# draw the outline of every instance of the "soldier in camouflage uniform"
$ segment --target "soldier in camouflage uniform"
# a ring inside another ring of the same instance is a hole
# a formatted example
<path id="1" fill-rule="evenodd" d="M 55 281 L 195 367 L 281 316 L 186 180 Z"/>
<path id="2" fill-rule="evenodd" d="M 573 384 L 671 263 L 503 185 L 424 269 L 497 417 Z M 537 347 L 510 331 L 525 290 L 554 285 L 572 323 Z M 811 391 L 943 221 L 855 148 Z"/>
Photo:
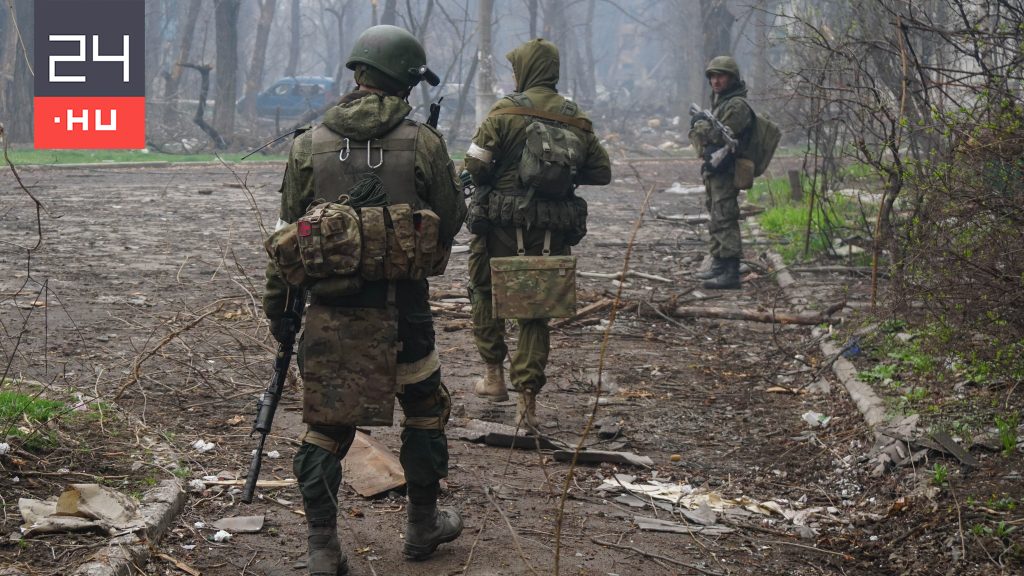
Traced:
<path id="1" fill-rule="evenodd" d="M 437 508 L 440 481 L 448 472 L 448 450 L 444 427 L 450 408 L 450 398 L 441 381 L 426 280 L 366 281 L 360 292 L 333 295 L 325 280 L 314 284 L 298 354 L 299 368 L 307 382 L 315 377 L 322 388 L 331 384 L 322 380 L 369 369 L 365 365 L 380 357 L 394 369 L 400 391 L 398 398 L 404 413 L 400 459 L 407 480 L 408 518 L 404 553 L 413 560 L 428 557 L 440 543 L 453 541 L 462 531 L 462 521 L 455 510 Z M 300 218 L 315 199 L 336 200 L 338 195 L 352 188 L 353 181 L 327 181 L 317 162 L 339 162 L 338 144 L 326 155 L 320 141 L 352 143 L 350 158 L 368 172 L 374 169 L 387 184 L 387 171 L 407 170 L 406 186 L 414 209 L 430 208 L 440 217 L 440 237 L 449 245 L 465 219 L 466 208 L 457 178 L 443 139 L 433 128 L 406 119 L 411 110 L 406 100 L 412 88 L 425 76 L 425 52 L 417 40 L 403 29 L 392 26 L 377 26 L 367 29 L 357 41 L 346 66 L 353 71 L 357 88 L 325 113 L 322 124 L 298 137 L 293 143 L 283 179 L 279 227 Z M 294 463 L 308 523 L 308 572 L 315 576 L 336 576 L 348 573 L 347 560 L 337 540 L 336 497 L 342 478 L 340 462 L 354 441 L 355 426 L 308 425 Z M 289 288 L 273 264 L 268 267 L 263 305 L 276 338 L 280 339 Z M 391 342 L 374 341 L 381 330 L 377 318 L 393 317 L 397 311 L 397 333 Z M 311 422 L 310 409 L 317 399 L 305 398 L 304 421 Z M 365 141 L 383 141 L 368 159 Z M 405 168 L 396 151 L 413 151 Z M 393 138 L 398 132 L 414 135 L 401 141 Z M 385 188 L 389 203 L 394 204 L 393 191 Z"/>
<path id="2" fill-rule="evenodd" d="M 739 269 L 742 250 L 739 222 L 738 189 L 734 183 L 735 157 L 731 154 L 716 167 L 710 165 L 710 156 L 725 145 L 722 135 L 708 120 L 695 117 L 688 136 L 703 160 L 702 173 L 706 190 L 706 205 L 709 215 L 710 253 L 712 257 L 712 268 L 696 275 L 707 289 L 734 289 L 740 287 Z M 728 56 L 719 56 L 712 59 L 704 72 L 712 89 L 712 113 L 743 143 L 755 116 L 746 102 L 747 89 L 735 60 Z"/>
<path id="3" fill-rule="evenodd" d="M 504 338 L 504 319 L 492 318 L 490 258 L 517 255 L 516 228 L 522 228 L 526 255 L 541 255 L 546 233 L 550 232 L 550 255 L 567 255 L 585 234 L 586 202 L 567 191 L 569 201 L 557 202 L 534 197 L 524 209 L 526 193 L 517 179 L 517 168 L 526 137 L 526 127 L 536 118 L 514 114 L 495 114 L 500 110 L 530 103 L 534 109 L 582 119 L 587 118 L 576 104 L 558 94 L 556 87 L 559 77 L 559 55 L 556 45 L 542 39 L 534 39 L 507 53 L 516 80 L 516 92 L 498 101 L 476 132 L 466 156 L 466 167 L 478 191 L 483 187 L 488 191 L 486 205 L 481 207 L 483 195 L 475 194 L 471 208 L 470 229 L 474 233 L 470 246 L 469 266 L 474 338 L 479 352 L 486 365 L 485 376 L 475 383 L 475 394 L 493 401 L 507 400 L 508 396 L 502 363 L 508 351 Z M 520 331 L 517 348 L 510 361 L 511 385 L 519 392 L 517 420 L 527 428 L 536 428 L 535 398 L 545 383 L 545 370 L 549 353 L 549 328 L 547 319 L 518 320 Z M 605 185 L 611 181 L 611 165 L 608 155 L 593 132 L 571 126 L 571 130 L 579 139 L 582 149 L 577 151 L 578 164 L 574 185 Z M 488 226 L 474 230 L 474 213 L 482 214 Z M 546 224 L 539 222 L 541 214 L 552 215 Z"/>

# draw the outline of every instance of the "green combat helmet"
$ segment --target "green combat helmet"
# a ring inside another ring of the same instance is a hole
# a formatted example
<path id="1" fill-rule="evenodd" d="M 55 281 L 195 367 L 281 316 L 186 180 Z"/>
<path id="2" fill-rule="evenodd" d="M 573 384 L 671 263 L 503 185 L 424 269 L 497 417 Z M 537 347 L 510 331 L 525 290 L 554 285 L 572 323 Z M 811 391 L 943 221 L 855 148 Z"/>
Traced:
<path id="1" fill-rule="evenodd" d="M 413 87 L 423 79 L 435 87 L 440 81 L 437 75 L 426 66 L 426 57 L 424 49 L 420 43 L 411 33 L 400 27 L 389 25 L 378 25 L 366 29 L 356 41 L 346 65 L 351 70 L 356 70 L 359 64 L 365 64 L 378 70 L 403 86 Z"/>
<path id="2" fill-rule="evenodd" d="M 735 59 L 730 56 L 717 56 L 712 59 L 707 66 L 705 72 L 705 76 L 709 78 L 713 73 L 726 73 L 732 75 L 737 81 L 741 80 L 739 67 Z"/>

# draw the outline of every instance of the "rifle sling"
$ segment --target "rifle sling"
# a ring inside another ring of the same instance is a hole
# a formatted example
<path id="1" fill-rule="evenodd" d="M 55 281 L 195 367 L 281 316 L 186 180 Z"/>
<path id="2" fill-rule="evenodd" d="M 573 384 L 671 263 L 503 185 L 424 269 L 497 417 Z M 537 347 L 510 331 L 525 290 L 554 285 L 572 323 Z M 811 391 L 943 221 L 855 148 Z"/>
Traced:
<path id="1" fill-rule="evenodd" d="M 572 117 L 556 113 L 525 107 L 518 107 L 501 108 L 491 112 L 490 116 L 513 114 L 514 115 L 532 116 L 565 124 L 570 126 L 575 127 L 588 133 L 593 133 L 592 124 L 589 119 L 577 117 Z"/>

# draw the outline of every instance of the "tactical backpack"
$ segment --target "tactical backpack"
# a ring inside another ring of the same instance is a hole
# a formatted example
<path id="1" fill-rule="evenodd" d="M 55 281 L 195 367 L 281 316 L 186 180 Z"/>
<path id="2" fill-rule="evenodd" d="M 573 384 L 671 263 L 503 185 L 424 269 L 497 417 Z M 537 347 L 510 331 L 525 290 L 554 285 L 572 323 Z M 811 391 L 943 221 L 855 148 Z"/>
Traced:
<path id="1" fill-rule="evenodd" d="M 585 118 L 576 117 L 578 105 L 566 99 L 559 113 L 549 112 L 534 108 L 529 98 L 523 94 L 514 94 L 506 97 L 514 102 L 516 106 L 494 110 L 490 115 L 503 115 L 512 114 L 538 118 L 528 124 L 524 143 L 517 171 L 519 185 L 529 193 L 541 198 L 561 200 L 567 198 L 571 192 L 581 158 L 582 142 L 568 127 L 572 126 L 588 132 L 592 131 L 591 123 Z"/>
<path id="2" fill-rule="evenodd" d="M 781 139 L 781 129 L 766 116 L 758 114 L 750 107 L 753 118 L 752 126 L 748 127 L 748 138 L 742 150 L 737 153 L 737 157 L 748 159 L 753 162 L 753 177 L 761 176 L 765 172 L 771 161 Z"/>

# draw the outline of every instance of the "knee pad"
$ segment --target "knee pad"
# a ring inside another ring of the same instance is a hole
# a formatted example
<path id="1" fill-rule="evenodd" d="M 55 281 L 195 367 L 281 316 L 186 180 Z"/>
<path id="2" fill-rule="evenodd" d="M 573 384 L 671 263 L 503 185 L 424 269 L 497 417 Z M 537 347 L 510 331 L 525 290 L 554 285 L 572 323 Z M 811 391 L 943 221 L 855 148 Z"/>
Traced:
<path id="1" fill-rule="evenodd" d="M 406 413 L 415 413 L 411 416 L 407 415 L 401 420 L 401 426 L 407 428 L 434 430 L 443 430 L 450 417 L 451 409 L 451 396 L 445 385 L 441 382 L 433 394 L 413 404 L 402 406 Z M 417 414 L 429 414 L 431 413 L 438 414 L 433 416 L 421 416 Z"/>

